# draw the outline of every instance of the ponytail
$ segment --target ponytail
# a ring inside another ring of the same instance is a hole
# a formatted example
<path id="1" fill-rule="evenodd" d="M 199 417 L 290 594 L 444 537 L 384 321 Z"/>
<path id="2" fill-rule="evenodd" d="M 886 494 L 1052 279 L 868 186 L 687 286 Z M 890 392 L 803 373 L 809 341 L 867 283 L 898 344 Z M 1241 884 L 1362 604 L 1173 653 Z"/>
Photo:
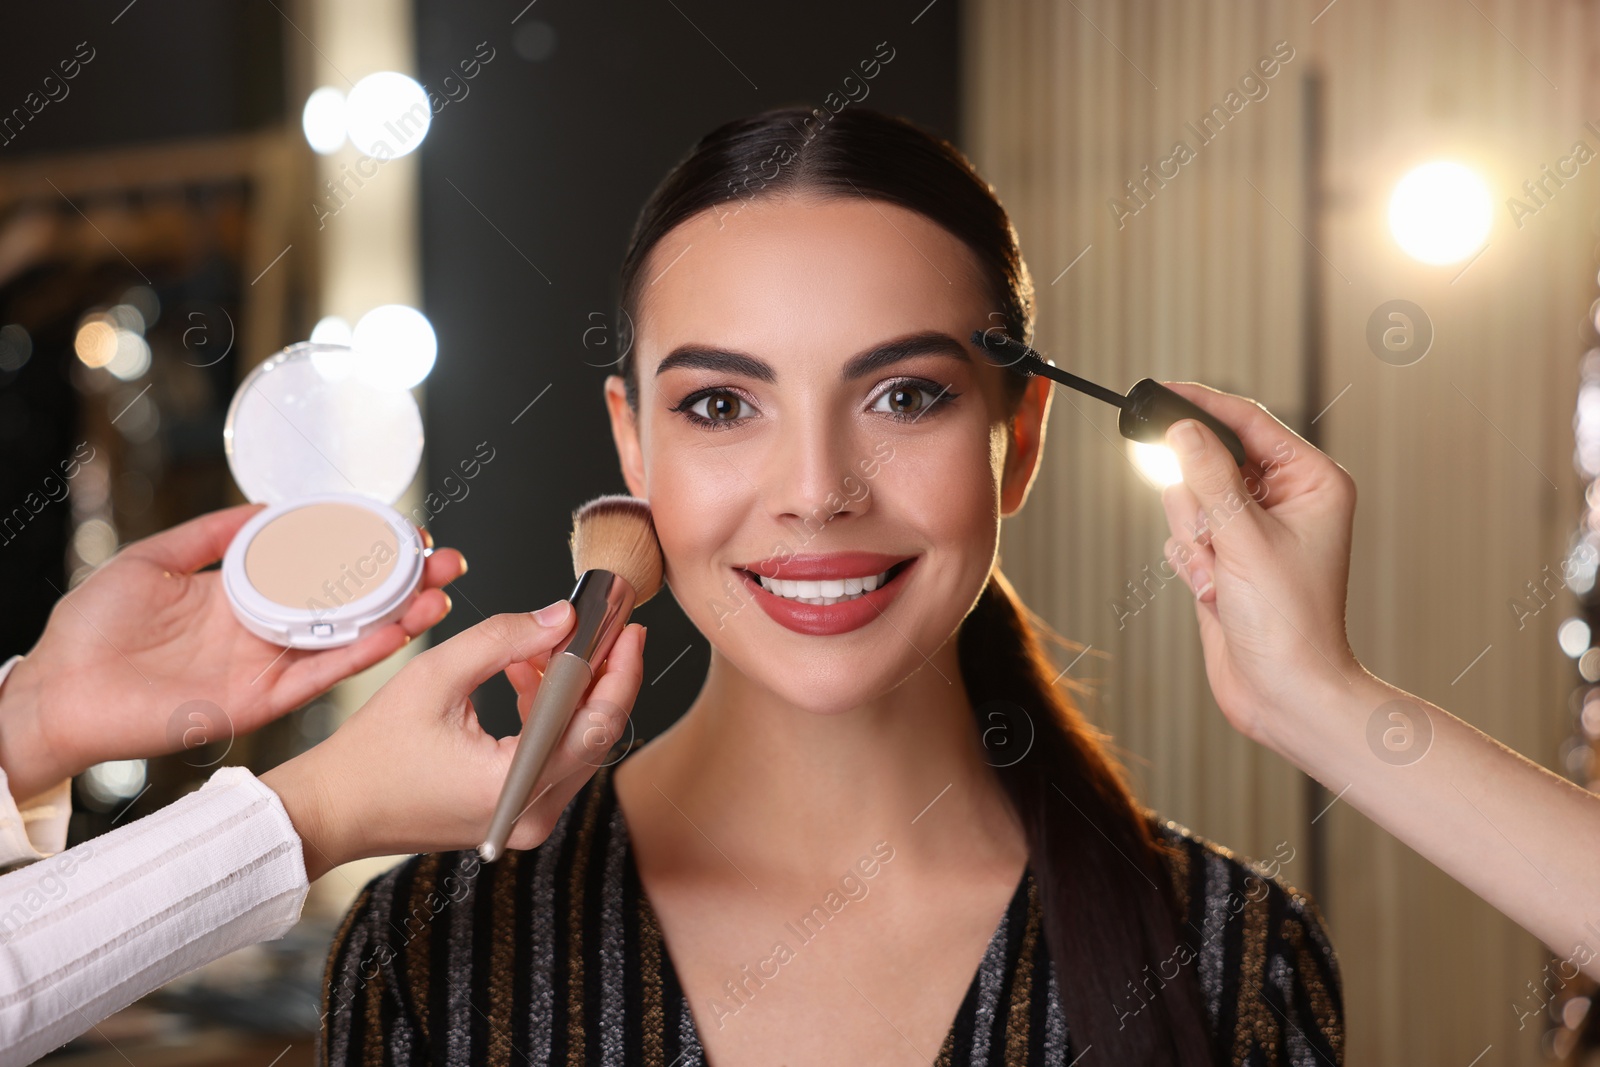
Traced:
<path id="1" fill-rule="evenodd" d="M 1038 635 L 1060 639 L 1018 599 L 1011 585 L 997 567 L 961 628 L 957 647 L 963 680 L 979 720 L 998 709 L 1031 724 L 1032 731 L 1019 727 L 1027 752 L 994 760 L 1001 781 L 1024 826 L 1032 868 L 1044 902 L 1046 937 L 1075 1050 L 1099 1049 L 1097 1060 L 1122 1064 L 1211 1064 L 1212 1058 L 1199 987 L 1191 967 L 1164 981 L 1148 1005 L 1149 1016 L 1125 1026 L 1116 1005 L 1149 986 L 1145 974 L 1173 955 L 1177 944 L 1178 908 L 1160 843 L 1125 785 L 1123 768 L 1107 753 L 1106 740 L 1053 683 L 1054 670 Z"/>

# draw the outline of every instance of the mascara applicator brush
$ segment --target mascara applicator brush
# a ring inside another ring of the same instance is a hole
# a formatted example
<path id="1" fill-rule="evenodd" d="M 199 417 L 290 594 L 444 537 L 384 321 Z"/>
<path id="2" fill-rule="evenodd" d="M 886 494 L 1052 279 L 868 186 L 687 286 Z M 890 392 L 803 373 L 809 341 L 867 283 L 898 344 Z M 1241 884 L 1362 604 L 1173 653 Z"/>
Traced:
<path id="1" fill-rule="evenodd" d="M 1167 428 L 1186 417 L 1200 421 L 1213 431 L 1229 450 L 1238 465 L 1246 465 L 1247 457 L 1241 441 L 1230 427 L 1186 398 L 1151 378 L 1142 379 L 1125 395 L 1058 368 L 1027 345 L 992 327 L 988 330 L 975 330 L 970 339 L 991 362 L 1024 376 L 1037 375 L 1065 385 L 1119 408 L 1118 431 L 1127 439 L 1147 443 L 1163 444 Z"/>
<path id="2" fill-rule="evenodd" d="M 664 563 L 647 503 L 631 496 L 609 495 L 588 502 L 575 512 L 570 542 L 577 582 L 569 599 L 577 614 L 570 633 L 551 653 L 519 740 L 486 837 L 477 852 L 483 861 L 492 862 L 504 852 L 514 824 L 527 807 L 532 789 L 604 659 L 634 610 L 657 593 L 663 583 Z"/>

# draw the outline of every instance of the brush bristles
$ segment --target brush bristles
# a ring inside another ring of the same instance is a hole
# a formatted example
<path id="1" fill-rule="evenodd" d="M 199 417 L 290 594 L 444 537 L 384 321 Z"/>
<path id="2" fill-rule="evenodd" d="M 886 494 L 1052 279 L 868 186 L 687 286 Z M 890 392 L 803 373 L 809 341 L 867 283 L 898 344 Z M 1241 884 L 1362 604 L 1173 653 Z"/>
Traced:
<path id="1" fill-rule="evenodd" d="M 640 499 L 624 495 L 609 495 L 597 498 L 585 504 L 574 513 L 571 545 L 576 577 L 592 569 L 608 570 L 628 581 L 637 595 L 637 604 L 642 604 L 658 593 L 663 581 L 664 563 L 648 504 Z"/>

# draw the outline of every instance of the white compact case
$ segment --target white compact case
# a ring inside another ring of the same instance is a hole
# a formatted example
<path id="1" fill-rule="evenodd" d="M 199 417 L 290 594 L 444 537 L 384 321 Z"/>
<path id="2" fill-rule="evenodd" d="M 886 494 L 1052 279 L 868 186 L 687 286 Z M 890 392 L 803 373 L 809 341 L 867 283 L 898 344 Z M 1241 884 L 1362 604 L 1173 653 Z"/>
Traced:
<path id="1" fill-rule="evenodd" d="M 292 648 L 326 648 L 344 645 L 402 616 L 421 584 L 426 552 L 416 526 L 393 508 L 416 474 L 424 445 L 420 412 L 409 389 L 371 384 L 356 374 L 357 359 L 348 347 L 308 342 L 292 345 L 257 366 L 240 385 L 229 408 L 224 429 L 225 452 L 236 483 L 249 501 L 270 505 L 239 530 L 223 558 L 222 579 L 227 598 L 244 628 L 268 641 Z"/>

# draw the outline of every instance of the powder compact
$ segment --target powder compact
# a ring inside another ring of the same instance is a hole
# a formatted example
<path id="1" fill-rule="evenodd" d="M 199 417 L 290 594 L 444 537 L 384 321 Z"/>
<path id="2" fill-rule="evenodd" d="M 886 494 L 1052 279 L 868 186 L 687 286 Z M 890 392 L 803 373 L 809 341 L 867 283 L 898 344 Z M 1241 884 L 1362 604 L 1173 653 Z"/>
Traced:
<path id="1" fill-rule="evenodd" d="M 238 532 L 224 556 L 221 574 L 226 596 L 243 627 L 267 641 L 292 648 L 326 648 L 344 645 L 401 617 L 420 586 L 426 554 L 416 526 L 391 506 L 408 488 L 418 469 L 424 444 L 420 411 L 409 389 L 372 383 L 358 373 L 358 358 L 348 347 L 302 342 L 282 350 L 253 369 L 234 395 L 223 430 L 226 453 L 235 482 L 250 502 L 269 504 Z"/>

